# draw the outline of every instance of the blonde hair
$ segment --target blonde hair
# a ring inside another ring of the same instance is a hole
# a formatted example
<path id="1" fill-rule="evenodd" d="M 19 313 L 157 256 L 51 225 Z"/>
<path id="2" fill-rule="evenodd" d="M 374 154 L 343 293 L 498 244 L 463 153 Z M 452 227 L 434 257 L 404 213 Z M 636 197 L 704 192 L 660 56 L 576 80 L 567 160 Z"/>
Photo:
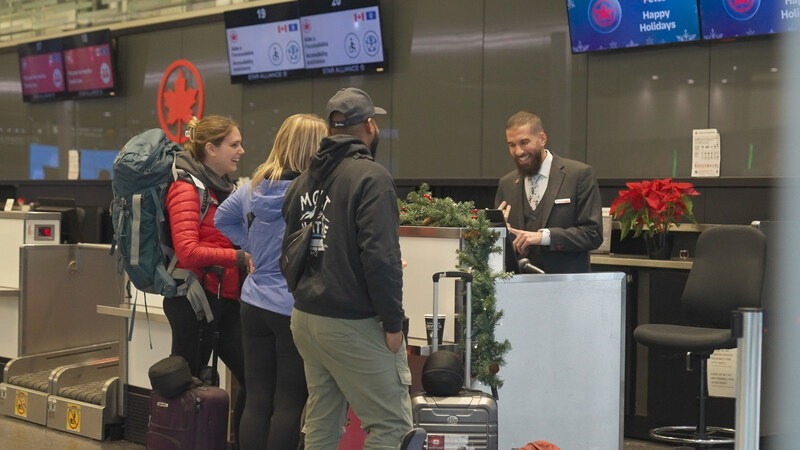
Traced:
<path id="1" fill-rule="evenodd" d="M 213 115 L 199 119 L 193 116 L 191 120 L 187 123 L 185 136 L 189 139 L 184 145 L 184 148 L 191 153 L 196 160 L 203 162 L 206 157 L 205 147 L 208 142 L 215 146 L 219 146 L 233 129 L 239 127 L 233 120 L 227 117 L 217 115 Z"/>
<path id="2" fill-rule="evenodd" d="M 287 169 L 297 172 L 303 172 L 309 165 L 311 158 L 318 149 L 320 141 L 327 135 L 327 125 L 323 119 L 313 114 L 296 114 L 287 118 L 279 129 L 272 148 L 266 161 L 255 170 L 252 178 L 251 185 L 254 189 L 264 178 L 273 181 L 279 180 L 283 171 Z"/>

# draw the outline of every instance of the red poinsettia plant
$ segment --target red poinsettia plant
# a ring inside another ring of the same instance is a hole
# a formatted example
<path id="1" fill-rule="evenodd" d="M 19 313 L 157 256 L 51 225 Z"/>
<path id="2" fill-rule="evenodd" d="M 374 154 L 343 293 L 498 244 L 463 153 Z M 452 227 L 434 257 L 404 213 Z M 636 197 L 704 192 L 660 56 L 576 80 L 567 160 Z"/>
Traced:
<path id="1" fill-rule="evenodd" d="M 632 230 L 635 238 L 642 235 L 649 236 L 662 233 L 668 233 L 671 225 L 677 226 L 683 218 L 696 224 L 693 208 L 692 197 L 699 195 L 690 182 L 675 182 L 670 178 L 660 179 L 626 183 L 628 189 L 619 191 L 619 196 L 611 203 L 610 212 L 612 217 L 620 222 L 621 226 L 620 238 L 624 239 Z"/>

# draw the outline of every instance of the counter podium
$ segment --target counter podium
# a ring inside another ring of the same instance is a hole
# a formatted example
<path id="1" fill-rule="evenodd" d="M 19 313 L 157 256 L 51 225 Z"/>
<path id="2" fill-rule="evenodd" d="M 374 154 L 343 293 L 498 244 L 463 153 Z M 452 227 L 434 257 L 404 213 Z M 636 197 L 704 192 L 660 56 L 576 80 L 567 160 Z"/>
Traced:
<path id="1" fill-rule="evenodd" d="M 498 375 L 505 381 L 499 391 L 499 449 L 516 448 L 534 440 L 544 439 L 566 449 L 617 449 L 623 446 L 624 353 L 625 299 L 625 274 L 617 272 L 549 275 L 519 275 L 497 283 L 497 308 L 504 313 L 496 331 L 497 340 L 508 339 L 512 346 Z"/>
<path id="2" fill-rule="evenodd" d="M 499 373 L 505 384 L 498 390 L 499 430 L 499 448 L 516 448 L 539 439 L 545 439 L 565 448 L 621 448 L 623 435 L 625 290 L 625 275 L 621 273 L 588 273 L 584 274 L 518 275 L 496 283 L 497 309 L 504 314 L 495 330 L 497 340 L 508 339 L 512 346 Z M 457 250 L 463 246 L 461 230 L 456 228 L 401 227 L 401 252 L 408 264 L 403 273 L 403 303 L 410 320 L 410 342 L 424 344 L 425 332 L 423 316 L 432 309 L 432 273 L 457 269 Z M 454 318 L 459 314 L 454 283 L 442 278 L 439 296 L 439 312 L 445 314 L 444 344 L 454 344 Z M 424 348 L 411 350 L 409 359 L 416 389 L 420 389 L 419 380 L 422 360 L 427 353 Z M 499 273 L 503 270 L 503 254 L 496 254 L 490 261 L 491 268 Z M 488 387 L 474 384 L 475 388 L 489 391 Z"/>

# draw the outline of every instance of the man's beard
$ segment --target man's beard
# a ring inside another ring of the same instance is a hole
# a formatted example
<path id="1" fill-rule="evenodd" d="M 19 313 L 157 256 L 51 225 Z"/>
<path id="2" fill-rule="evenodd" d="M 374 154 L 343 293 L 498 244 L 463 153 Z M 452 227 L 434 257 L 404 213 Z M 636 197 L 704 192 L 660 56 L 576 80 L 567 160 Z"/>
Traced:
<path id="1" fill-rule="evenodd" d="M 376 156 L 377 149 L 379 142 L 379 133 L 375 133 L 375 134 L 369 148 L 371 154 L 373 158 L 373 160 Z"/>
<path id="2" fill-rule="evenodd" d="M 541 156 L 539 152 L 533 154 L 531 159 L 529 163 L 525 164 L 520 163 L 518 159 L 515 156 L 514 160 L 517 166 L 519 172 L 522 176 L 527 177 L 532 176 L 538 174 L 541 168 L 542 164 L 542 160 Z"/>

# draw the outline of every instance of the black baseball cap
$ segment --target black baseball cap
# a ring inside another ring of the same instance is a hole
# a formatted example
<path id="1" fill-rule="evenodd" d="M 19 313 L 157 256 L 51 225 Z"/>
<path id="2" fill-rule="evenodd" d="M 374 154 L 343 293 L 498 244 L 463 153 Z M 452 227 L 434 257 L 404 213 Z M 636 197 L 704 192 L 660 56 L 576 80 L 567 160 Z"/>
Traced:
<path id="1" fill-rule="evenodd" d="M 327 102 L 327 114 L 329 125 L 333 128 L 346 128 L 363 122 L 377 114 L 386 114 L 387 110 L 375 106 L 367 93 L 357 88 L 349 87 L 340 90 Z M 339 112 L 346 118 L 340 122 L 335 122 L 330 118 L 333 112 Z"/>

